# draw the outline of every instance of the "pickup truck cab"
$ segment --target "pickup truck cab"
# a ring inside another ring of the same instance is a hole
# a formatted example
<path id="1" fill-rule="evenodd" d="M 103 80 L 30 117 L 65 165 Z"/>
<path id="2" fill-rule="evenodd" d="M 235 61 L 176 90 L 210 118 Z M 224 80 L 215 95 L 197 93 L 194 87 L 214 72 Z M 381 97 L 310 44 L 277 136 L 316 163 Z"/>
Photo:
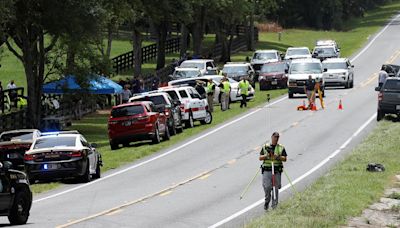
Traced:
<path id="1" fill-rule="evenodd" d="M 379 92 L 378 95 L 377 121 L 378 121 L 382 120 L 385 116 L 387 114 L 396 114 L 400 117 L 400 78 L 396 77 L 391 77 L 386 79 L 385 83 L 380 87 L 376 87 L 375 90 Z"/>
<path id="2" fill-rule="evenodd" d="M 321 91 L 324 97 L 325 95 L 324 91 L 325 85 L 323 77 L 323 72 L 327 70 L 323 70 L 322 65 L 319 59 L 296 59 L 291 62 L 289 68 L 287 72 L 288 78 L 288 94 L 289 98 L 293 98 L 293 95 L 297 93 L 300 94 L 305 94 L 304 90 L 305 82 L 311 74 L 312 78 L 321 83 Z"/>

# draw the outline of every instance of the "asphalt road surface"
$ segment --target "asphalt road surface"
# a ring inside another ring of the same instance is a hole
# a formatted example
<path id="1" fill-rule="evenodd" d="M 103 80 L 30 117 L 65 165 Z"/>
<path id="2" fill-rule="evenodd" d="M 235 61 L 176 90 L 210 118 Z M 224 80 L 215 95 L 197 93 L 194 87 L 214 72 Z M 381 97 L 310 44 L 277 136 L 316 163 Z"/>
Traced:
<path id="1" fill-rule="evenodd" d="M 257 177 L 242 200 L 238 199 L 260 165 L 258 158 L 261 144 L 268 140 L 273 131 L 281 132 L 280 143 L 285 144 L 288 154 L 288 161 L 285 166 L 288 174 L 295 183 L 295 187 L 298 192 L 314 181 L 347 154 L 374 126 L 377 101 L 377 95 L 373 88 L 377 85 L 377 74 L 382 63 L 396 63 L 400 52 L 400 18 L 396 18 L 378 34 L 370 38 L 368 45 L 352 58 L 355 69 L 355 89 L 332 89 L 326 91 L 326 110 L 310 111 L 297 111 L 296 106 L 301 105 L 305 97 L 297 95 L 295 99 L 289 99 L 285 96 L 257 108 L 251 109 L 241 116 L 149 157 L 108 173 L 98 180 L 88 184 L 76 185 L 68 185 L 59 189 L 35 196 L 28 227 L 201 227 L 218 226 L 235 227 L 240 226 L 264 213 L 263 206 L 263 191 L 261 185 L 261 176 Z M 288 200 L 293 191 L 289 187 L 287 178 L 283 176 L 280 200 Z M 337 110 L 340 98 L 343 104 L 343 110 Z M 7 218 L 1 218 L 0 223 L 8 224 Z"/>

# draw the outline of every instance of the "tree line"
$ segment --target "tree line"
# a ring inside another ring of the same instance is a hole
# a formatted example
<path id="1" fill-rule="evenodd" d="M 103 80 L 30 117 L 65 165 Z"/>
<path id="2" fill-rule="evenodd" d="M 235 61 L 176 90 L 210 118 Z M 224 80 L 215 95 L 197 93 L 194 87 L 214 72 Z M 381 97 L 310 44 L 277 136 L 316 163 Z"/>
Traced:
<path id="1" fill-rule="evenodd" d="M 131 31 L 134 54 L 136 60 L 140 60 L 142 44 L 144 38 L 143 34 L 150 26 L 155 33 L 158 48 L 157 59 L 157 70 L 165 66 L 165 48 L 168 31 L 172 24 L 178 24 L 181 36 L 181 56 L 188 50 L 188 40 L 190 36 L 193 55 L 202 55 L 203 37 L 207 31 L 212 31 L 216 34 L 215 42 L 222 44 L 222 52 L 221 61 L 230 60 L 230 46 L 235 34 L 235 25 L 244 25 L 247 29 L 249 50 L 254 49 L 252 34 L 255 21 L 266 20 L 276 21 L 286 27 L 299 26 L 307 26 L 319 29 L 340 29 L 343 22 L 353 17 L 360 17 L 365 10 L 385 2 L 385 0 L 266 0 L 142 0 L 0 0 L 0 48 L 6 48 L 16 56 L 23 64 L 27 81 L 28 101 L 28 109 L 31 119 L 32 127 L 40 126 L 41 108 L 41 89 L 44 82 L 50 75 L 73 74 L 83 80 L 94 72 L 110 73 L 111 65 L 110 57 L 113 40 L 118 30 L 122 25 Z M 134 75 L 141 75 L 141 61 L 135 61 Z"/>

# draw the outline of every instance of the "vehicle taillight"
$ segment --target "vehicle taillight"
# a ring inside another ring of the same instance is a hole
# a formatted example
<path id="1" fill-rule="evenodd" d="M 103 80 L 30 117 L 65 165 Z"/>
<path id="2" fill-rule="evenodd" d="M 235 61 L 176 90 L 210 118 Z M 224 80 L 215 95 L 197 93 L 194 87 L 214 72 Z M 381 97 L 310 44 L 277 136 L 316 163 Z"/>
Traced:
<path id="1" fill-rule="evenodd" d="M 167 110 L 165 110 L 165 115 L 168 116 L 169 116 L 169 111 Z"/>
<path id="2" fill-rule="evenodd" d="M 138 117 L 137 120 L 140 121 L 145 121 L 146 122 L 150 120 L 150 117 L 148 116 L 144 116 L 142 117 Z"/>
<path id="3" fill-rule="evenodd" d="M 82 155 L 82 151 L 73 151 L 68 154 L 70 157 L 82 157 L 83 153 Z"/>
<path id="4" fill-rule="evenodd" d="M 33 161 L 35 157 L 34 155 L 28 154 L 24 154 L 24 160 L 27 161 Z"/>
<path id="5" fill-rule="evenodd" d="M 378 94 L 378 101 L 382 101 L 383 99 L 383 94 L 384 93 L 380 92 Z"/>

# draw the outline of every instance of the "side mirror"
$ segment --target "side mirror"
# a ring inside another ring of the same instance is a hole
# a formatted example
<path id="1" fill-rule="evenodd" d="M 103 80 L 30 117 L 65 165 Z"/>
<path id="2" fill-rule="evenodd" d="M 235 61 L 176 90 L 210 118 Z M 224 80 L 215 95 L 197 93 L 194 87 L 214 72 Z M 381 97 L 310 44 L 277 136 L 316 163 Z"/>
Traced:
<path id="1" fill-rule="evenodd" d="M 97 148 L 99 146 L 95 143 L 91 143 L 90 146 L 93 148 Z"/>
<path id="2" fill-rule="evenodd" d="M 323 72 L 327 72 L 329 70 L 326 68 L 324 68 Z"/>
<path id="3" fill-rule="evenodd" d="M 375 87 L 375 91 L 380 91 L 381 87 L 377 86 L 379 87 Z"/>
<path id="4" fill-rule="evenodd" d="M 354 68 L 354 65 L 351 65 L 352 68 Z"/>

